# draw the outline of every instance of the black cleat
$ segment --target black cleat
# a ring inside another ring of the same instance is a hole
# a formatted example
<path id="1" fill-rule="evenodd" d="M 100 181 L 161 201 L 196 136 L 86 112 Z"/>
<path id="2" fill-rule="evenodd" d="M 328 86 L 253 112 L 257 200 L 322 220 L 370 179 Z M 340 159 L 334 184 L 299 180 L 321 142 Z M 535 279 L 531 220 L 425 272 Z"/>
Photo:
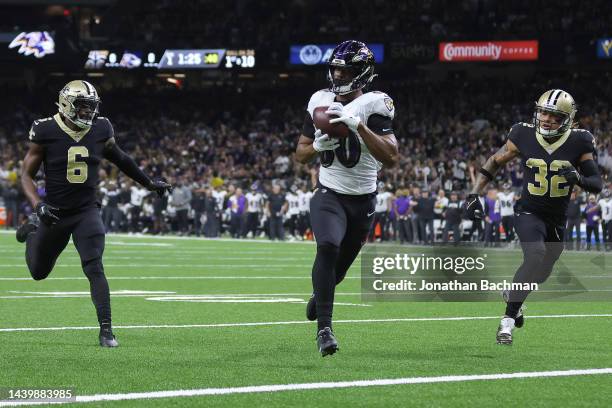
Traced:
<path id="1" fill-rule="evenodd" d="M 323 357 L 328 355 L 332 355 L 338 351 L 339 347 L 336 339 L 333 333 L 329 327 L 325 327 L 325 328 L 319 331 L 317 337 L 317 344 L 319 351 Z"/>
<path id="2" fill-rule="evenodd" d="M 22 243 L 26 241 L 29 234 L 35 232 L 38 228 L 40 222 L 36 214 L 31 214 L 28 218 L 25 223 L 24 223 L 17 229 L 16 234 L 16 238 L 18 242 Z"/>
<path id="3" fill-rule="evenodd" d="M 306 308 L 306 316 L 308 320 L 313 321 L 317 319 L 315 296 L 313 293 L 308 301 Z"/>
<path id="4" fill-rule="evenodd" d="M 524 312 L 525 307 L 523 304 L 519 310 L 516 317 L 515 318 L 515 322 L 514 326 L 517 328 L 522 328 L 524 325 L 524 316 L 523 312 Z M 509 292 L 508 290 L 504 290 L 503 292 L 502 290 L 502 296 L 505 302 L 508 303 L 509 299 Z"/>
<path id="5" fill-rule="evenodd" d="M 100 329 L 99 339 L 99 343 L 101 347 L 107 347 L 112 348 L 117 347 L 120 345 L 113 334 L 112 329 L 113 328 L 107 327 Z"/>

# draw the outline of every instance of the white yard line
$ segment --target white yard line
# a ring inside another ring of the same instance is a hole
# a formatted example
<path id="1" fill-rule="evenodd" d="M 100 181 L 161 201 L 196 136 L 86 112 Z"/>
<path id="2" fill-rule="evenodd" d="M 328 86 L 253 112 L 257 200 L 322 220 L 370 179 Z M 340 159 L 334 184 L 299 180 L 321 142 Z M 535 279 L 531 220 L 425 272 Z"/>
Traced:
<path id="1" fill-rule="evenodd" d="M 593 375 L 607 375 L 612 374 L 612 368 L 594 368 L 590 369 L 557 370 L 551 371 L 503 373 L 468 375 L 455 375 L 424 377 L 410 377 L 387 379 L 356 380 L 348 381 L 260 385 L 220 388 L 206 388 L 186 390 L 177 390 L 90 395 L 76 396 L 76 402 L 88 402 L 113 401 L 170 398 L 242 394 L 265 393 L 327 389 L 359 388 L 377 386 L 389 386 L 423 384 L 464 382 L 475 381 L 485 381 L 536 378 L 571 377 Z M 14 406 L 20 404 L 11 402 L 0 402 L 0 406 Z M 38 403 L 30 403 L 26 405 L 35 405 Z"/>
<path id="2" fill-rule="evenodd" d="M 269 260 L 261 260 L 265 262 L 258 264 L 252 262 L 254 261 L 245 259 L 246 264 L 242 265 L 233 264 L 227 265 L 222 263 L 214 264 L 203 264 L 199 263 L 185 264 L 167 264 L 147 263 L 139 264 L 135 263 L 123 264 L 110 264 L 104 263 L 104 267 L 109 268 L 190 268 L 195 269 L 206 268 L 229 269 L 251 268 L 255 268 L 259 267 L 269 269 L 285 269 L 294 267 L 299 268 L 311 268 L 313 264 L 297 264 L 293 263 L 281 264 L 275 263 L 271 265 Z M 0 264 L 0 268 L 27 268 L 25 262 L 20 264 Z M 77 264 L 63 264 L 55 265 L 55 268 L 81 268 L 81 263 Z"/>
<path id="3" fill-rule="evenodd" d="M 275 322 L 256 322 L 234 323 L 202 324 L 188 324 L 182 325 L 178 324 L 142 325 L 135 325 L 113 326 L 117 329 L 154 329 L 177 328 L 212 328 L 235 327 L 274 326 L 313 324 L 311 321 L 279 321 Z M 367 319 L 339 320 L 335 320 L 334 324 L 351 323 L 349 324 L 372 323 L 421 322 L 458 321 L 487 320 L 495 320 L 501 318 L 498 316 L 465 316 L 461 317 L 439 317 L 405 318 Z M 5 332 L 55 331 L 76 330 L 84 330 L 97 329 L 100 327 L 94 326 L 67 326 L 63 327 L 33 327 L 11 328 L 0 328 L 0 333 Z M 562 315 L 543 315 L 529 316 L 528 319 L 580 318 L 597 318 L 601 317 L 606 318 L 612 317 L 612 314 L 566 314 Z"/>
<path id="4" fill-rule="evenodd" d="M 304 279 L 311 280 L 311 276 L 117 276 L 107 275 L 107 280 L 227 280 L 262 280 L 271 279 L 304 280 Z M 86 276 L 73 276 L 69 277 L 49 277 L 44 280 L 86 280 Z M 33 279 L 28 277 L 0 277 L 0 281 L 33 281 Z M 344 279 L 360 279 L 360 276 L 348 276 Z"/>

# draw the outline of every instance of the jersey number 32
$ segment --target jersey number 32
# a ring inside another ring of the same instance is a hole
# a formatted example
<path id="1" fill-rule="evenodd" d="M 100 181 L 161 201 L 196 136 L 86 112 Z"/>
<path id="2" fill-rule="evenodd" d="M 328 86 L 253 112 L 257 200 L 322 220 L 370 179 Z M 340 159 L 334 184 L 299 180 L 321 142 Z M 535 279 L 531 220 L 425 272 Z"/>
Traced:
<path id="1" fill-rule="evenodd" d="M 555 160 L 550 163 L 549 167 L 543 159 L 529 158 L 526 163 L 526 166 L 530 168 L 535 168 L 534 179 L 535 183 L 528 183 L 528 190 L 531 195 L 542 196 L 549 193 L 550 197 L 562 197 L 568 195 L 569 191 L 569 186 L 560 187 L 560 183 L 567 183 L 565 177 L 556 174 L 551 177 L 549 182 L 547 175 L 549 170 L 552 172 L 557 172 L 562 168 L 572 164 L 570 162 L 562 160 Z"/>

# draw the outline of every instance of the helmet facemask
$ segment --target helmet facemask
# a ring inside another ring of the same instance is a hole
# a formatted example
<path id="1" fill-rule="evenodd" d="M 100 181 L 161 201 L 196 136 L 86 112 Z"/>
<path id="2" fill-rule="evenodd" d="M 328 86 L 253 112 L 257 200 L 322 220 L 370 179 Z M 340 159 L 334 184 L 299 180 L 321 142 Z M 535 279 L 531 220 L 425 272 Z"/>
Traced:
<path id="1" fill-rule="evenodd" d="M 563 135 L 571 126 L 573 118 L 565 112 L 553 109 L 544 108 L 537 106 L 534 112 L 534 124 L 536 127 L 538 133 L 542 135 L 545 139 L 554 138 Z M 547 112 L 561 118 L 561 122 L 560 126 L 556 129 L 546 129 L 541 126 L 542 122 L 539 117 L 542 112 Z"/>
<path id="2" fill-rule="evenodd" d="M 539 134 L 545 139 L 555 138 L 563 135 L 571 128 L 577 111 L 575 102 L 571 95 L 564 91 L 556 89 L 545 92 L 538 100 L 535 107 L 533 118 L 534 125 L 538 134 Z M 539 116 L 543 113 L 547 113 L 559 117 L 560 126 L 556 129 L 546 129 L 542 127 L 542 121 Z"/>

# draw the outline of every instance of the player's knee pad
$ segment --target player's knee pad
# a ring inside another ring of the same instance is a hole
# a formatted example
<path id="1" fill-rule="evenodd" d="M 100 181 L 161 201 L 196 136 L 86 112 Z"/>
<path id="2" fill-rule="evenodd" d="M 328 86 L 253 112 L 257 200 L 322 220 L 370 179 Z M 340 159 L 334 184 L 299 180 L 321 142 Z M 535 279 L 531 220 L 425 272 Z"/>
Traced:
<path id="1" fill-rule="evenodd" d="M 102 263 L 101 258 L 96 258 L 89 260 L 82 263 L 82 267 L 84 272 L 86 276 L 90 279 L 97 276 L 104 275 L 104 271 Z"/>

